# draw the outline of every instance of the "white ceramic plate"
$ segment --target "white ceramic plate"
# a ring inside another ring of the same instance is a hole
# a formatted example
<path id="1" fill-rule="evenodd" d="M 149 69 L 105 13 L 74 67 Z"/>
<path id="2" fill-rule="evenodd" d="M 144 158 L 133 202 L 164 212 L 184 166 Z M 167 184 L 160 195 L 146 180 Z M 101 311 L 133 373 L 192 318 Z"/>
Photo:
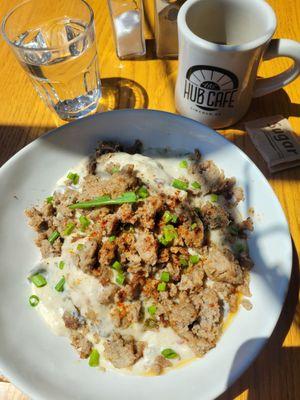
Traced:
<path id="1" fill-rule="evenodd" d="M 6 163 L 0 171 L 0 370 L 15 384 L 33 399 L 62 400 L 141 400 L 185 399 L 194 400 L 213 399 L 229 387 L 252 361 L 271 334 L 280 314 L 290 278 L 292 257 L 291 244 L 287 223 L 280 205 L 270 186 L 262 174 L 243 152 L 211 129 L 191 120 L 171 114 L 144 110 L 125 110 L 99 114 L 64 126 L 51 132 L 27 146 Z M 253 309 L 249 312 L 241 308 L 215 348 L 204 357 L 186 366 L 159 377 L 144 377 L 124 376 L 113 373 L 103 373 L 89 367 L 87 361 L 80 361 L 66 339 L 54 336 L 36 312 L 28 304 L 29 289 L 26 278 L 29 271 L 38 260 L 39 254 L 33 243 L 33 234 L 27 226 L 23 211 L 27 207 L 40 201 L 48 195 L 58 178 L 85 156 L 91 153 L 100 139 L 118 140 L 130 144 L 138 137 L 146 147 L 167 147 L 191 151 L 198 146 L 205 158 L 212 159 L 224 170 L 227 176 L 235 176 L 245 191 L 246 200 L 240 207 L 245 215 L 249 207 L 255 207 L 255 230 L 250 239 L 250 252 L 255 264 L 251 277 L 251 285 Z"/>

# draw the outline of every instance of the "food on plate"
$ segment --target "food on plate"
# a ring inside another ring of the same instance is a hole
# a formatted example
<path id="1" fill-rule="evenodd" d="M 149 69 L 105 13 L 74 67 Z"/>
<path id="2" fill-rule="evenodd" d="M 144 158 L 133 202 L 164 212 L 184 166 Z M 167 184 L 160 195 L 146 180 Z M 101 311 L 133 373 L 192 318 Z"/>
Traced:
<path id="1" fill-rule="evenodd" d="M 238 203 L 244 199 L 243 190 L 237 187 L 234 178 L 227 178 L 212 160 L 203 160 L 199 151 L 185 155 L 166 149 L 149 149 L 141 154 L 141 142 L 136 142 L 132 148 L 125 148 L 119 143 L 102 142 L 92 157 L 84 160 L 59 180 L 53 193 L 38 206 L 26 210 L 30 225 L 37 233 L 36 243 L 42 255 L 42 261 L 28 276 L 33 290 L 28 303 L 38 310 L 55 334 L 68 336 L 81 358 L 89 358 L 89 366 L 141 375 L 158 375 L 191 359 L 202 356 L 217 344 L 229 315 L 237 311 L 239 304 L 244 303 L 247 309 L 251 308 L 250 302 L 242 297 L 250 297 L 249 272 L 253 264 L 248 252 L 247 232 L 253 229 L 251 218 L 243 220 L 237 210 Z"/>

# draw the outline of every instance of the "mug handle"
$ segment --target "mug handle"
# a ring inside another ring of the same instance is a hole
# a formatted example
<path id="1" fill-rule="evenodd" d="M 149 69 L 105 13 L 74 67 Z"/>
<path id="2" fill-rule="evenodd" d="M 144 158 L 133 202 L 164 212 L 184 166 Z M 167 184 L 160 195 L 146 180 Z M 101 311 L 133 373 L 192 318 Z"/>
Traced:
<path id="1" fill-rule="evenodd" d="M 253 97 L 260 97 L 275 91 L 290 83 L 298 77 L 300 73 L 300 43 L 292 40 L 286 39 L 272 39 L 270 43 L 263 56 L 263 60 L 269 60 L 278 57 L 287 57 L 293 59 L 294 62 L 292 66 L 285 71 L 273 77 L 260 79 L 257 79 L 254 88 Z"/>

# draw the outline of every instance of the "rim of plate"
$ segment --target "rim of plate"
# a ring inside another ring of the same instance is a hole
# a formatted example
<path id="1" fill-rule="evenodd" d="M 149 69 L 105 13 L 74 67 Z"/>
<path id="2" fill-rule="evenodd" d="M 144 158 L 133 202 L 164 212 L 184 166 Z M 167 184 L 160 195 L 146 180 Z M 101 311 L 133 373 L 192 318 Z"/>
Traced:
<path id="1" fill-rule="evenodd" d="M 45 133 L 25 146 L 15 154 L 0 167 L 0 179 L 5 170 L 9 168 L 11 164 L 15 163 L 19 157 L 33 150 L 38 144 L 41 139 L 45 139 L 46 137 L 55 135 L 68 127 L 80 125 L 88 125 L 89 120 L 98 118 L 100 119 L 111 113 L 126 114 L 136 114 L 134 113 L 147 114 L 167 115 L 175 119 L 182 119 L 191 124 L 217 135 L 221 141 L 231 145 L 240 155 L 243 158 L 252 165 L 260 177 L 269 188 L 273 195 L 273 199 L 281 211 L 286 227 L 288 235 L 288 239 L 289 269 L 286 283 L 280 305 L 273 319 L 265 329 L 266 337 L 263 337 L 259 343 L 255 345 L 253 351 L 247 354 L 247 361 L 237 370 L 232 371 L 226 383 L 225 389 L 217 385 L 210 392 L 214 399 L 219 396 L 227 390 L 245 371 L 253 362 L 267 342 L 272 334 L 280 317 L 289 287 L 292 270 L 292 264 L 293 258 L 291 237 L 288 223 L 285 214 L 276 194 L 266 178 L 256 165 L 236 144 L 232 142 L 215 130 L 199 122 L 183 116 L 163 111 L 148 109 L 123 109 L 110 111 L 103 113 L 98 113 L 69 123 L 53 129 Z M 22 378 L 20 373 L 17 377 L 13 371 L 7 368 L 0 357 L 0 369 L 11 382 L 20 390 L 27 395 L 37 400 L 44 400 L 39 391 L 36 391 L 34 386 L 27 384 L 26 380 Z"/>

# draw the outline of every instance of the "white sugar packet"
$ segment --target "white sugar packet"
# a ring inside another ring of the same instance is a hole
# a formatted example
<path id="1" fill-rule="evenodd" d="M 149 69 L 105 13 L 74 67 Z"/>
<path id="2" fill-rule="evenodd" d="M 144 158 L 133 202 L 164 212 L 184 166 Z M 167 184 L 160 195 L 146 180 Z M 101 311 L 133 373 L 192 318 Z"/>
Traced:
<path id="1" fill-rule="evenodd" d="M 269 117 L 259 119 L 245 123 L 246 129 L 252 141 L 266 162 L 271 173 L 276 172 L 295 167 L 300 165 L 300 143 L 291 126 L 288 120 L 279 114 L 275 116 Z"/>

